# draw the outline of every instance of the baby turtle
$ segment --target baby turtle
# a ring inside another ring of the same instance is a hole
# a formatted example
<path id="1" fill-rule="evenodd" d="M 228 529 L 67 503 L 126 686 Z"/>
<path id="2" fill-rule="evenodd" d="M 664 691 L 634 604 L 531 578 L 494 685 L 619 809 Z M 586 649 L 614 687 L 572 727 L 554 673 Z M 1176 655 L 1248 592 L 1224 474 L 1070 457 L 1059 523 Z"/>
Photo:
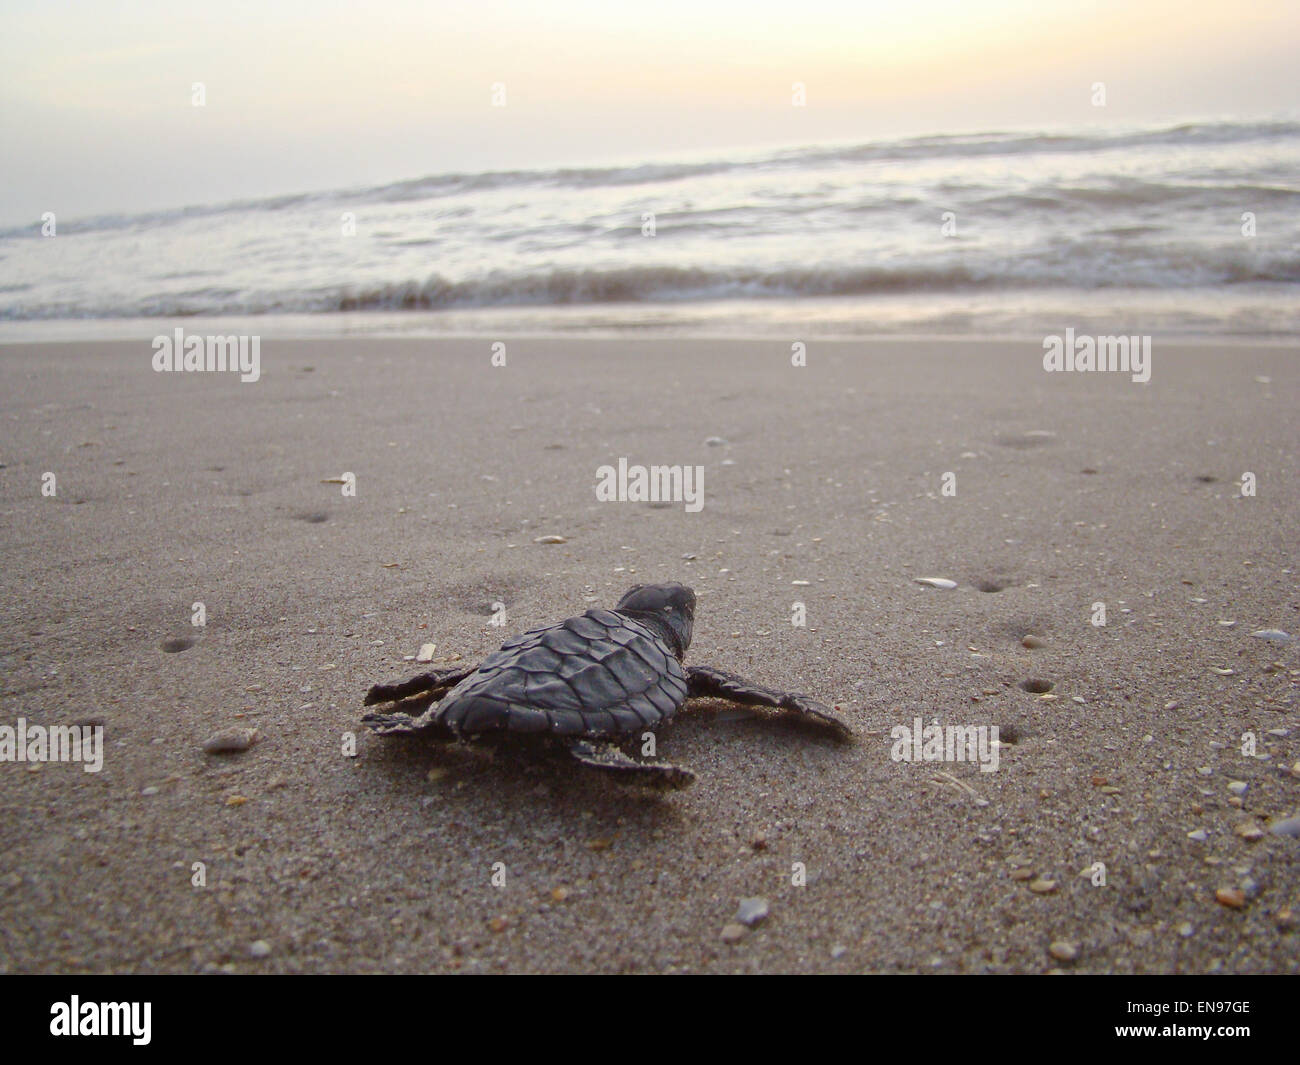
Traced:
<path id="1" fill-rule="evenodd" d="M 545 737 L 559 744 L 582 765 L 605 772 L 632 775 L 646 783 L 683 788 L 694 780 L 693 772 L 665 763 L 646 763 L 629 758 L 616 743 L 654 730 L 672 718 L 689 698 L 711 697 L 791 712 L 847 741 L 852 731 L 830 708 L 805 696 L 768 689 L 722 670 L 705 666 L 684 666 L 681 661 L 691 641 L 696 597 L 691 589 L 677 583 L 633 586 L 612 611 L 598 609 L 512 638 L 479 665 L 431 670 L 401 684 L 372 686 L 365 699 L 365 705 L 400 701 L 416 696 L 442 696 L 416 717 L 400 711 L 367 714 L 363 721 L 380 735 L 422 735 L 445 739 L 497 736 Z"/>

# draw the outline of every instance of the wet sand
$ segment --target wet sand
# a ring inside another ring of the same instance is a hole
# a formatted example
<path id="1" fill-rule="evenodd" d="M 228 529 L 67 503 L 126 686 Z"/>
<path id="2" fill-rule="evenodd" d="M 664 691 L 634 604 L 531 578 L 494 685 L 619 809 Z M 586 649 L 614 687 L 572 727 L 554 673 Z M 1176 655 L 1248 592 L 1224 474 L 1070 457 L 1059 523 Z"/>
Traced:
<path id="1" fill-rule="evenodd" d="M 0 762 L 0 967 L 9 972 L 520 971 L 1297 972 L 1300 841 L 1268 830 L 1300 810 L 1299 645 L 1251 637 L 1255 630 L 1300 631 L 1296 550 L 1300 393 L 1295 346 L 1155 341 L 1150 384 L 1118 374 L 1045 374 L 1039 343 L 952 340 L 808 342 L 807 367 L 790 366 L 790 341 L 506 339 L 506 367 L 491 366 L 493 339 L 261 341 L 261 377 L 152 372 L 149 342 L 0 346 L 0 725 L 103 721 L 104 769 Z M 435 642 L 434 659 L 478 660 L 509 635 L 614 601 L 631 584 L 672 578 L 694 586 L 700 603 L 688 662 L 713 664 L 838 704 L 859 734 L 850 748 L 776 720 L 707 702 L 660 731 L 658 755 L 699 774 L 693 789 L 655 794 L 552 762 L 378 739 L 358 726 L 366 687 L 423 669 L 404 658 Z M 917 719 L 1002 729 L 998 769 L 891 760 L 891 729 Z M 628 463 L 704 465 L 704 508 L 596 500 L 597 469 Z M 743 897 L 768 899 L 769 916 L 731 943 L 721 937 Z M 204 754 L 210 734 L 256 726 L 260 740 L 244 754 Z M 950 591 L 918 584 L 918 576 L 957 581 Z M 806 605 L 807 627 L 791 625 L 793 603 Z M 355 473 L 355 497 L 332 482 Z"/>

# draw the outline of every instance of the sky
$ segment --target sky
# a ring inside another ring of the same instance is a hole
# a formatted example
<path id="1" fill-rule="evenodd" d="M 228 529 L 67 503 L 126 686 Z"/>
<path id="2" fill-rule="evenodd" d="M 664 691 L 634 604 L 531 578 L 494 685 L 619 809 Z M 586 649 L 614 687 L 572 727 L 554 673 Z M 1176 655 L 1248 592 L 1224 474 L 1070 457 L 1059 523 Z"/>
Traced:
<path id="1" fill-rule="evenodd" d="M 729 150 L 980 130 L 1148 125 L 1218 118 L 1296 116 L 1300 111 L 1300 0 L 824 0 L 653 0 L 519 0 L 320 2 L 80 2 L 0 0 L 0 224 L 37 224 L 46 210 L 68 217 L 218 202 L 300 191 L 379 184 L 431 174 L 726 155 Z M 195 82 L 203 84 L 204 106 L 193 106 Z M 1097 82 L 1105 86 L 1105 107 L 1093 103 Z M 795 83 L 803 84 L 805 104 L 794 107 Z"/>

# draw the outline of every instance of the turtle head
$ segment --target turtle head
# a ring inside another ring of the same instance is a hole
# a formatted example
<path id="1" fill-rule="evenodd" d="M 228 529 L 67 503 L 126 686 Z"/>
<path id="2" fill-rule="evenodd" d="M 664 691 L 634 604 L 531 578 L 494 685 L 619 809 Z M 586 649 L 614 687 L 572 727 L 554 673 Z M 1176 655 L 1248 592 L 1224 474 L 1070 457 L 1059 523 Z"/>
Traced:
<path id="1" fill-rule="evenodd" d="M 696 598 L 693 590 L 674 581 L 660 584 L 638 585 L 628 590 L 620 600 L 616 608 L 619 613 L 631 615 L 644 622 L 649 622 L 654 629 L 667 637 L 669 645 L 673 647 L 679 659 L 683 657 L 691 642 Z"/>

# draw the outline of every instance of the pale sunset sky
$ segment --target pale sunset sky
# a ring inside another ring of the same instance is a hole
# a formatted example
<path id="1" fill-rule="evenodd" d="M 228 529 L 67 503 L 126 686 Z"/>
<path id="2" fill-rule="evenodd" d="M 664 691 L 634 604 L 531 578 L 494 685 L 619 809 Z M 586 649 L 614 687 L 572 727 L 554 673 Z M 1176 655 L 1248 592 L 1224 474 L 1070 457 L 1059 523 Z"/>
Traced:
<path id="1" fill-rule="evenodd" d="M 439 173 L 721 155 L 733 149 L 1011 128 L 1121 127 L 1224 117 L 1295 117 L 1300 108 L 1300 1 L 1292 0 L 845 0 L 656 0 L 652 3 L 582 0 L 484 0 L 441 2 L 81 2 L 0 2 L 0 223 L 23 224 L 52 209 L 67 218 L 393 181 Z M 205 83 L 206 107 L 191 106 L 192 83 Z M 806 84 L 806 107 L 791 106 L 794 82 Z M 1105 82 L 1106 107 L 1091 105 L 1093 83 Z M 505 85 L 506 107 L 491 106 L 495 83 Z"/>

